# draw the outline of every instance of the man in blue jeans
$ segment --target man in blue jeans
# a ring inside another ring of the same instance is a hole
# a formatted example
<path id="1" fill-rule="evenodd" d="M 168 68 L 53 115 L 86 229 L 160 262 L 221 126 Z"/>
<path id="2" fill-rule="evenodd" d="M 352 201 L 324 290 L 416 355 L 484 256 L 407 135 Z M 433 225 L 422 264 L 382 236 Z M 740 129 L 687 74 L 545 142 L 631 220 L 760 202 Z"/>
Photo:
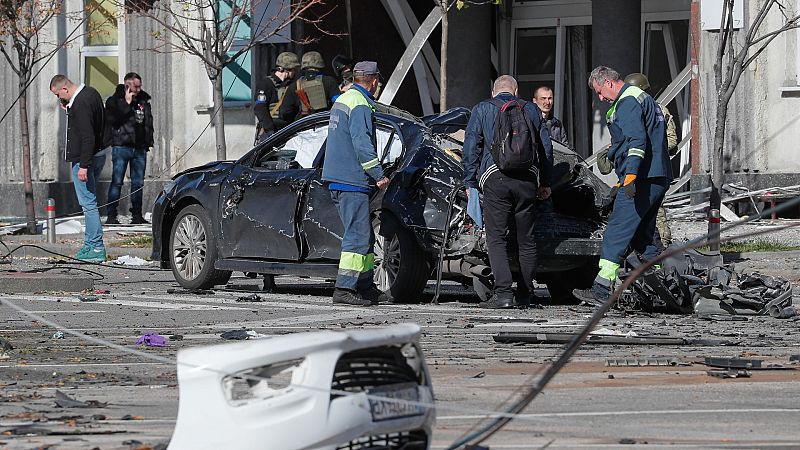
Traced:
<path id="1" fill-rule="evenodd" d="M 102 226 L 97 205 L 95 185 L 95 157 L 102 147 L 104 128 L 104 115 L 102 98 L 96 90 L 82 84 L 76 85 L 63 75 L 56 75 L 51 80 L 50 91 L 59 98 L 61 108 L 67 112 L 67 131 L 64 157 L 71 165 L 73 182 L 78 201 L 82 208 L 85 216 L 85 232 L 84 245 L 75 256 L 76 259 L 89 262 L 102 262 L 106 260 L 106 251 L 104 246 Z"/>
<path id="2" fill-rule="evenodd" d="M 107 128 L 106 132 L 107 145 L 112 146 L 112 180 L 109 188 L 106 224 L 119 224 L 117 209 L 126 170 L 130 164 L 132 224 L 147 224 L 142 214 L 142 196 L 147 153 L 153 145 L 153 120 L 150 102 L 151 97 L 142 88 L 141 77 L 133 71 L 125 75 L 124 84 L 118 85 L 115 93 L 107 99 L 105 108 Z"/>
<path id="3" fill-rule="evenodd" d="M 390 300 L 389 296 L 376 287 L 373 280 L 374 266 L 374 236 L 370 213 L 370 195 L 375 187 L 383 190 L 390 181 L 385 177 L 376 148 L 376 139 L 374 123 L 375 100 L 373 96 L 378 87 L 379 75 L 377 62 L 365 61 L 354 65 L 354 82 L 351 88 L 336 99 L 331 111 L 322 176 L 327 185 L 344 227 L 339 265 L 332 302 L 360 306 L 369 306 Z"/>

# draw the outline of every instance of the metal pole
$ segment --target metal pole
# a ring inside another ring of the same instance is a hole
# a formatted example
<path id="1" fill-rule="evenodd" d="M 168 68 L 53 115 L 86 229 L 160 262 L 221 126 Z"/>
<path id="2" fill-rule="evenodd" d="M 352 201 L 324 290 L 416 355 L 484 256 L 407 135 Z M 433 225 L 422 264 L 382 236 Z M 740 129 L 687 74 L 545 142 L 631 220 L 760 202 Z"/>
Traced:
<path id="1" fill-rule="evenodd" d="M 709 213 L 709 228 L 708 239 L 716 242 L 710 244 L 709 247 L 712 252 L 719 252 L 720 248 L 719 240 L 720 234 L 720 210 L 716 209 L 711 209 Z"/>
<path id="2" fill-rule="evenodd" d="M 53 198 L 48 198 L 47 203 L 46 211 L 47 219 L 47 242 L 52 244 L 57 242 L 56 241 L 55 201 Z"/>

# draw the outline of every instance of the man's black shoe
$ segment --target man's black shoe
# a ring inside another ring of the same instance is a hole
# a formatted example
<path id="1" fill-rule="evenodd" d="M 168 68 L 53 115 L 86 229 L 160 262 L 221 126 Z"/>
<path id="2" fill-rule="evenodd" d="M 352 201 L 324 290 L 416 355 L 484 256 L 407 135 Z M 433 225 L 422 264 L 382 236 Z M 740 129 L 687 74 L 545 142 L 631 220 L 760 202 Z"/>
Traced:
<path id="1" fill-rule="evenodd" d="M 593 306 L 599 306 L 609 299 L 611 293 L 611 289 L 596 282 L 595 282 L 591 288 L 581 290 L 577 289 L 573 290 L 573 295 L 584 303 Z"/>
<path id="2" fill-rule="evenodd" d="M 111 225 L 120 224 L 120 222 L 118 220 L 117 216 L 108 216 L 105 223 L 107 225 Z"/>
<path id="3" fill-rule="evenodd" d="M 344 289 L 336 288 L 333 294 L 333 304 L 344 304 L 356 306 L 371 306 L 372 302 L 360 296 L 356 292 Z"/>
<path id="4" fill-rule="evenodd" d="M 370 301 L 372 305 L 384 304 L 392 302 L 392 297 L 387 293 L 381 290 L 374 285 L 372 285 L 367 289 L 358 293 L 362 298 Z"/>
<path id="5" fill-rule="evenodd" d="M 146 221 L 143 216 L 139 215 L 135 215 L 132 217 L 131 224 L 147 224 L 150 223 Z"/>
<path id="6" fill-rule="evenodd" d="M 514 307 L 514 298 L 512 294 L 508 293 L 509 294 L 496 294 L 489 298 L 487 301 L 479 303 L 479 308 L 496 309 L 508 309 Z"/>

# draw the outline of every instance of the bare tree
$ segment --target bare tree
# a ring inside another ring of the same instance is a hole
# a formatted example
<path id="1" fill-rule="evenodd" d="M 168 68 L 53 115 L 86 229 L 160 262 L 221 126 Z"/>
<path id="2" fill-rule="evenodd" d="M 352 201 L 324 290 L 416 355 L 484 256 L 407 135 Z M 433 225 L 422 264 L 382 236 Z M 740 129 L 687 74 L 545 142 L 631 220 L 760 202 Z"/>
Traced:
<path id="1" fill-rule="evenodd" d="M 322 18 L 308 19 L 304 15 L 311 7 L 324 4 L 324 0 L 156 0 L 139 0 L 132 5 L 129 0 L 128 5 L 136 15 L 154 20 L 162 30 L 155 35 L 158 46 L 150 50 L 166 53 L 185 53 L 195 56 L 203 62 L 207 76 L 213 86 L 214 109 L 212 113 L 216 140 L 216 157 L 220 160 L 226 159 L 226 146 L 223 108 L 223 71 L 258 43 L 279 33 L 297 19 L 317 25 Z M 252 32 L 243 36 L 248 27 Z M 232 50 L 235 42 L 237 47 Z"/>
<path id="2" fill-rule="evenodd" d="M 18 95 L 17 101 L 20 121 L 19 129 L 22 149 L 23 183 L 26 211 L 26 230 L 33 235 L 36 231 L 36 222 L 31 169 L 31 148 L 28 113 L 28 88 L 31 84 L 35 75 L 34 71 L 39 63 L 52 57 L 57 51 L 82 34 L 77 32 L 78 27 L 62 42 L 47 42 L 48 30 L 53 19 L 62 13 L 63 0 L 0 0 L 0 52 L 17 77 Z"/>
<path id="3" fill-rule="evenodd" d="M 723 9 L 714 66 L 715 86 L 717 96 L 715 116 L 716 120 L 714 131 L 711 165 L 712 176 L 711 181 L 710 210 L 719 212 L 721 205 L 721 187 L 723 183 L 723 155 L 728 107 L 740 79 L 746 68 L 763 53 L 773 40 L 786 31 L 799 27 L 800 16 L 796 12 L 788 13 L 786 7 L 777 0 L 763 0 L 754 15 L 750 20 L 747 29 L 742 31 L 743 35 L 738 35 L 733 25 L 733 14 L 734 0 L 724 0 Z M 767 31 L 761 31 L 762 26 L 773 8 L 781 15 L 782 23 L 780 27 Z M 719 223 L 709 220 L 708 233 L 713 236 L 719 233 Z M 714 249 L 718 251 L 718 244 L 714 244 Z"/>

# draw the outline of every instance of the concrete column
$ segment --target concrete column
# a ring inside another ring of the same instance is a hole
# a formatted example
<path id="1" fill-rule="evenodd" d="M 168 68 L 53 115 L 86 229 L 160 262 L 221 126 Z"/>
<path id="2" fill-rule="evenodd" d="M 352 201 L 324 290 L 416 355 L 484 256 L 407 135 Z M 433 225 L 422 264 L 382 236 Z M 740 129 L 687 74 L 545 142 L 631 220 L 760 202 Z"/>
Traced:
<path id="1" fill-rule="evenodd" d="M 492 5 L 472 5 L 461 10 L 452 7 L 448 14 L 449 24 L 447 60 L 447 98 L 448 108 L 462 106 L 470 108 L 480 101 L 489 97 L 491 86 L 491 57 L 490 50 L 492 17 L 491 12 Z"/>

